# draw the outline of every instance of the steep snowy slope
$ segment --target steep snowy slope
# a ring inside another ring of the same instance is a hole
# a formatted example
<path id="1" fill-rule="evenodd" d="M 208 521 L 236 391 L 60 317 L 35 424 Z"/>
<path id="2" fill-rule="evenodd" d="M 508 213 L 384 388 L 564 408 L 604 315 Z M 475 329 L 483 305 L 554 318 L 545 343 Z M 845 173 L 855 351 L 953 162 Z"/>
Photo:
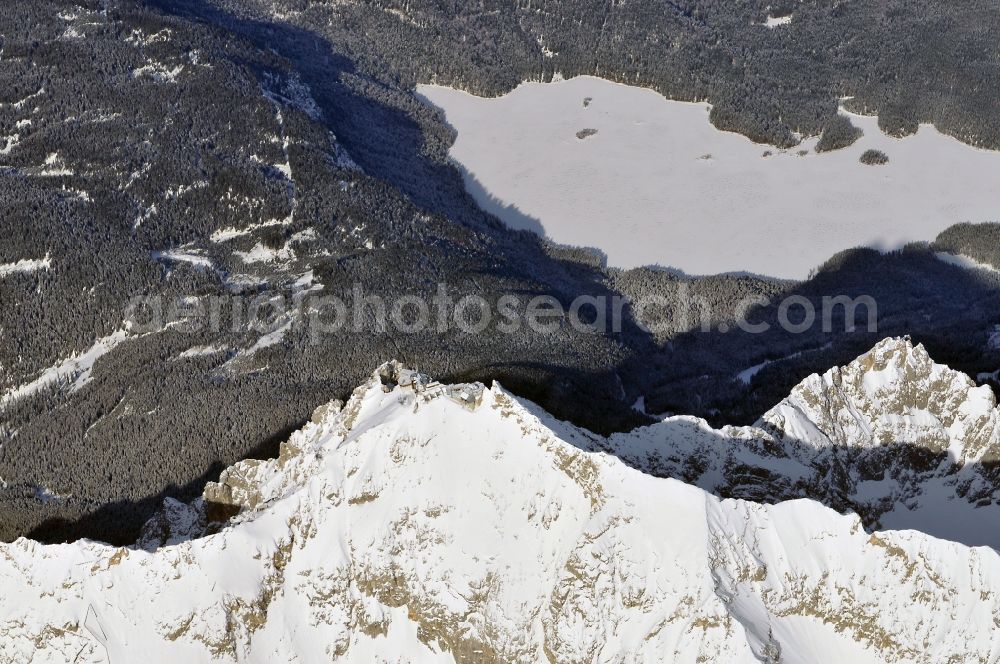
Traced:
<path id="1" fill-rule="evenodd" d="M 703 489 L 629 468 L 661 458 L 660 471 L 669 471 L 672 457 L 689 458 L 690 479 L 720 492 L 739 467 L 765 469 L 780 487 L 807 486 L 821 459 L 862 457 L 877 444 L 926 444 L 933 432 L 946 431 L 951 463 L 982 459 L 997 439 L 993 400 L 904 341 L 887 341 L 849 367 L 809 380 L 756 428 L 714 432 L 694 420 L 676 420 L 607 440 L 554 420 L 499 388 L 451 387 L 416 382 L 396 365 L 387 365 L 347 402 L 326 407 L 284 445 L 279 459 L 234 465 L 193 507 L 172 503 L 146 530 L 142 548 L 113 548 L 90 542 L 45 547 L 23 539 L 0 549 L 0 661 L 33 661 L 448 662 L 991 662 L 1000 657 L 1000 559 L 992 548 L 971 548 L 915 532 L 867 532 L 861 520 L 805 499 L 769 505 L 715 497 Z M 238 511 L 229 524 L 206 526 L 214 535 L 183 541 L 211 521 Z"/>

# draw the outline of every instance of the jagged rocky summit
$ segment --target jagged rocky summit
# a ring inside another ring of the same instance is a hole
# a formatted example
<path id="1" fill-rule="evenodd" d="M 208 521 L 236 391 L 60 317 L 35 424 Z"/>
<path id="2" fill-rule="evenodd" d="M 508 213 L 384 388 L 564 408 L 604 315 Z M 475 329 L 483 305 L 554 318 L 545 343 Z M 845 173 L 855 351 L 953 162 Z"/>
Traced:
<path id="1" fill-rule="evenodd" d="M 607 439 L 558 421 L 498 386 L 440 386 L 393 363 L 383 367 L 344 404 L 331 403 L 283 445 L 279 459 L 237 463 L 192 506 L 168 500 L 135 547 L 115 548 L 89 541 L 49 547 L 24 539 L 0 548 L 0 661 L 299 662 L 994 662 L 1000 657 L 1000 561 L 995 548 L 998 529 L 992 464 L 998 448 L 998 416 L 993 393 L 932 360 L 907 340 L 887 340 L 849 366 L 807 379 L 754 427 L 715 430 L 692 418 L 676 418 Z"/>

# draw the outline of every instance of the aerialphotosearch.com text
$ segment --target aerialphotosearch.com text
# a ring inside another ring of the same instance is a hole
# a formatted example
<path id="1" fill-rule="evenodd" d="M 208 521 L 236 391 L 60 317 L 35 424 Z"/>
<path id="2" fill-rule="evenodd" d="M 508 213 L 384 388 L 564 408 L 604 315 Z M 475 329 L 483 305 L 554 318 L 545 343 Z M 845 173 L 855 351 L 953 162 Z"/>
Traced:
<path id="1" fill-rule="evenodd" d="M 285 325 L 305 326 L 311 343 L 321 343 L 324 336 L 344 333 L 401 334 L 448 333 L 481 334 L 488 330 L 503 334 L 530 333 L 556 335 L 568 327 L 581 333 L 618 334 L 630 325 L 652 334 L 676 331 L 761 334 L 778 327 L 791 334 L 802 334 L 819 328 L 824 332 L 864 330 L 877 333 L 878 306 L 871 296 L 852 297 L 841 295 L 810 299 L 798 294 L 775 301 L 750 296 L 727 311 L 716 310 L 707 299 L 691 293 L 682 286 L 669 294 L 643 296 L 632 301 L 619 295 L 583 295 L 570 299 L 549 295 L 503 294 L 491 299 L 480 295 L 459 295 L 445 284 L 439 284 L 433 294 L 404 294 L 392 297 L 370 293 L 358 285 L 338 295 L 314 290 L 292 294 L 268 292 L 253 295 L 163 296 L 134 297 L 129 303 L 125 318 L 132 333 L 149 333 L 169 328 L 193 333 L 253 330 L 265 334 Z"/>

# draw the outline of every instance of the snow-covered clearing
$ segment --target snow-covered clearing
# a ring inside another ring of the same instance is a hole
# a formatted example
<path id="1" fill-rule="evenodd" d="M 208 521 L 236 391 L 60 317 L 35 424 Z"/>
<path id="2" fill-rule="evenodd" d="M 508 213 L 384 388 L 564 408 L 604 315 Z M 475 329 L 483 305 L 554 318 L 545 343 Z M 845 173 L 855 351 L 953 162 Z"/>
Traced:
<path id="1" fill-rule="evenodd" d="M 188 359 L 200 357 L 204 357 L 219 354 L 228 350 L 226 347 L 218 345 L 203 345 L 199 346 L 195 346 L 181 353 L 178 357 L 180 359 Z"/>
<path id="2" fill-rule="evenodd" d="M 67 167 L 64 161 L 58 153 L 50 153 L 47 157 L 43 165 L 38 169 L 37 174 L 44 177 L 56 177 L 73 176 L 74 172 Z"/>
<path id="3" fill-rule="evenodd" d="M 754 377 L 762 370 L 774 362 L 770 360 L 767 360 L 763 362 L 747 369 L 737 374 L 737 380 L 748 386 Z"/>
<path id="4" fill-rule="evenodd" d="M 957 254 L 953 254 L 945 252 L 937 252 L 935 257 L 944 262 L 968 270 L 981 270 L 991 272 L 1000 272 L 997 268 L 991 265 L 979 262 L 967 256 Z"/>
<path id="5" fill-rule="evenodd" d="M 23 259 L 12 263 L 0 264 L 0 279 L 14 274 L 21 273 L 29 273 L 41 270 L 48 270 L 51 266 L 51 258 L 48 253 L 43 259 Z"/>
<path id="6" fill-rule="evenodd" d="M 0 149 L 0 156 L 5 156 L 10 155 L 13 150 L 20 142 L 20 134 L 13 134 L 2 139 L 4 144 Z"/>
<path id="7" fill-rule="evenodd" d="M 788 151 L 757 144 L 738 134 L 719 131 L 708 122 L 708 104 L 670 101 L 650 90 L 582 77 L 558 83 L 525 83 L 504 98 L 486 99 L 444 87 L 422 86 L 418 90 L 427 102 L 442 109 L 459 135 L 450 155 L 464 170 L 467 187 L 480 204 L 512 226 L 543 233 L 558 243 L 595 247 L 605 252 L 610 266 L 626 268 L 645 265 L 672 267 L 691 274 L 746 272 L 801 279 L 835 252 L 857 246 L 893 249 L 911 241 L 931 240 L 954 223 L 996 220 L 1000 197 L 994 175 L 1000 171 L 1000 153 L 975 149 L 924 125 L 916 135 L 898 140 L 880 132 L 875 117 L 850 116 L 866 134 L 850 148 L 817 155 L 815 137 Z M 864 166 L 858 159 L 866 149 L 880 149 L 891 158 L 886 166 Z M 576 133 L 589 127 L 599 132 L 583 141 Z"/>
<path id="8" fill-rule="evenodd" d="M 13 389 L 0 396 L 0 408 L 4 408 L 12 402 L 22 398 L 30 397 L 55 384 L 72 381 L 71 391 L 76 391 L 85 386 L 91 379 L 92 369 L 98 360 L 130 337 L 126 331 L 120 330 L 98 340 L 88 349 L 44 370 L 40 375 L 30 382 Z"/>
<path id="9" fill-rule="evenodd" d="M 776 17 L 769 15 L 764 24 L 768 28 L 772 28 L 788 25 L 792 22 L 792 15 L 788 15 L 780 17 Z"/>
<path id="10" fill-rule="evenodd" d="M 216 230 L 210 238 L 213 243 L 224 243 L 240 237 L 245 236 L 260 229 L 289 224 L 289 219 L 281 220 L 276 219 L 258 223 L 250 224 L 244 228 L 228 227 Z"/>
<path id="11" fill-rule="evenodd" d="M 275 327 L 269 332 L 261 336 L 253 346 L 245 352 L 248 355 L 253 355 L 259 351 L 279 344 L 283 342 L 291 329 L 295 319 L 293 318 L 287 320 L 280 325 Z"/>
<path id="12" fill-rule="evenodd" d="M 740 372 L 736 375 L 736 379 L 746 385 L 750 384 L 755 376 L 761 371 L 772 364 L 801 357 L 806 351 L 800 351 L 776 360 L 766 360 L 758 364 L 748 368 Z M 833 345 L 828 343 L 814 350 L 820 351 L 829 349 Z"/>
<path id="13" fill-rule="evenodd" d="M 252 249 L 246 252 L 235 251 L 234 254 L 247 264 L 262 263 L 285 262 L 294 258 L 294 253 L 287 245 L 280 249 L 276 249 L 266 246 L 262 243 L 258 242 Z"/>
<path id="14" fill-rule="evenodd" d="M 175 263 L 187 263 L 202 268 L 214 269 L 211 259 L 200 254 L 198 249 L 192 249 L 190 250 L 170 250 L 154 252 L 152 257 L 157 260 Z"/>
<path id="15" fill-rule="evenodd" d="M 132 73 L 133 78 L 147 78 L 152 80 L 157 83 L 176 83 L 179 75 L 184 71 L 184 65 L 179 65 L 172 67 L 163 63 L 155 62 L 150 61 L 148 64 L 134 70 Z"/>

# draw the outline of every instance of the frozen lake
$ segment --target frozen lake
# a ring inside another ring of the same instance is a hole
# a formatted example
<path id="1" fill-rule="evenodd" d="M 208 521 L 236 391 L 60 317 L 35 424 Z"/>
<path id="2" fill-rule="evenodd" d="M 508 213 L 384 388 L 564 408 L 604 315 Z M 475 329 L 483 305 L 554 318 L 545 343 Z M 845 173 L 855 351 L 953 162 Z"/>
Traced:
<path id="1" fill-rule="evenodd" d="M 975 149 L 923 125 L 917 135 L 899 140 L 882 134 L 874 117 L 850 116 L 866 134 L 850 148 L 817 155 L 813 138 L 787 152 L 755 143 L 740 135 L 717 130 L 708 122 L 709 105 L 671 101 L 654 92 L 586 76 L 556 83 L 526 83 L 504 97 L 489 100 L 445 87 L 419 86 L 424 100 L 444 110 L 458 137 L 450 155 L 465 173 L 467 187 L 483 207 L 514 227 L 535 230 L 559 243 L 600 248 L 607 256 L 609 265 L 625 268 L 654 264 L 698 275 L 740 271 L 799 280 L 837 251 L 861 245 L 890 249 L 914 240 L 929 240 L 956 222 L 1000 221 L 1000 153 Z M 858 161 L 868 148 L 882 149 L 891 159 L 886 166 L 867 166 Z"/>

